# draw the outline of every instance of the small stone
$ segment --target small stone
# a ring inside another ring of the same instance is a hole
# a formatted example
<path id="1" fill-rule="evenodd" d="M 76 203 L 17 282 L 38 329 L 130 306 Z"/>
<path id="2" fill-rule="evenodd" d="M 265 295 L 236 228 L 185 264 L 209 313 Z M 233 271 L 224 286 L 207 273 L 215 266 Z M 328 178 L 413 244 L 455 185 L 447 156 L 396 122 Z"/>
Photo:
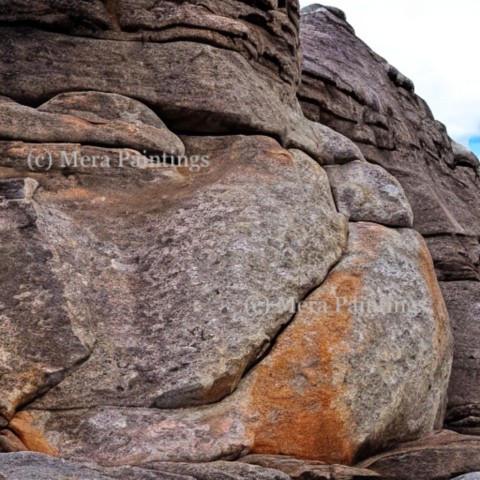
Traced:
<path id="1" fill-rule="evenodd" d="M 339 211 L 344 214 L 353 222 L 361 221 L 377 223 L 392 227 L 402 227 L 411 228 L 413 224 L 413 213 L 407 198 L 401 185 L 396 178 L 381 167 L 366 162 L 356 161 L 343 165 L 325 166 L 335 200 Z"/>

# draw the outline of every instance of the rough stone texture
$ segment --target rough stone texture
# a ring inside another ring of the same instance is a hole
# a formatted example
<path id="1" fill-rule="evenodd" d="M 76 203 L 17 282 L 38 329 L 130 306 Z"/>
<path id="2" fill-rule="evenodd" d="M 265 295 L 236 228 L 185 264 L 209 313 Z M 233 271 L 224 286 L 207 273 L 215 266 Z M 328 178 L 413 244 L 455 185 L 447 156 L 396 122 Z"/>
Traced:
<path id="1" fill-rule="evenodd" d="M 439 235 L 425 238 L 432 256 L 436 259 L 435 266 L 437 276 L 440 281 L 473 281 L 480 282 L 480 243 L 477 237 L 458 235 Z"/>
<path id="2" fill-rule="evenodd" d="M 291 155 L 273 140 L 263 137 L 186 138 L 189 155 L 208 156 L 208 166 L 196 175 L 185 168 L 116 169 L 116 175 L 78 170 L 60 178 L 54 170 L 43 181 L 43 189 L 37 193 L 33 226 L 52 261 L 50 268 L 42 269 L 44 275 L 55 273 L 66 298 L 56 300 L 56 305 L 66 305 L 74 318 L 66 323 L 88 347 L 89 360 L 33 405 L 37 408 L 83 408 L 99 406 L 160 407 L 166 408 L 199 405 L 219 400 L 233 391 L 246 369 L 263 351 L 277 332 L 292 316 L 288 305 L 281 311 L 261 312 L 250 309 L 250 304 L 284 297 L 299 300 L 310 290 L 319 285 L 342 253 L 346 240 L 347 227 L 344 218 L 335 211 L 325 171 L 303 153 L 294 150 Z M 9 295 L 28 278 L 35 276 L 40 267 L 28 262 L 21 260 L 30 273 L 14 283 L 9 272 Z M 27 145 L 14 145 L 4 150 L 17 157 L 29 150 Z M 2 247 L 18 251 L 19 241 L 4 242 Z M 70 352 L 70 342 L 65 334 L 64 348 Z M 11 363 L 20 362 L 13 351 Z M 8 168 L 16 162 L 3 160 Z"/>
<path id="3" fill-rule="evenodd" d="M 140 32 L 151 41 L 171 41 L 180 38 L 202 42 L 239 52 L 258 68 L 267 69 L 275 78 L 280 78 L 295 90 L 300 79 L 299 30 L 298 2 L 291 0 L 280 2 L 273 0 L 262 0 L 258 2 L 240 2 L 233 0 L 209 0 L 205 1 L 189 0 L 179 5 L 176 1 L 142 0 L 118 0 L 118 17 L 121 30 L 129 32 Z"/>
<path id="4" fill-rule="evenodd" d="M 161 114 L 162 119 L 174 130 L 201 133 L 229 134 L 236 133 L 258 133 L 270 135 L 280 140 L 285 147 L 300 148 L 322 163 L 342 163 L 363 157 L 358 148 L 351 141 L 327 127 L 305 119 L 295 95 L 295 91 L 270 75 L 257 70 L 240 53 L 204 44 L 179 40 L 171 43 L 131 42 L 75 37 L 75 41 L 68 35 L 20 27 L 0 27 L 0 95 L 8 96 L 21 103 L 37 105 L 57 94 L 69 91 L 107 91 L 138 99 Z"/>
<path id="5" fill-rule="evenodd" d="M 461 435 L 445 430 L 415 442 L 407 443 L 389 452 L 377 456 L 367 460 L 358 465 L 359 467 L 372 469 L 387 478 L 393 478 L 397 480 L 448 480 L 460 474 L 480 470 L 480 437 Z"/>
<path id="6" fill-rule="evenodd" d="M 172 133 L 154 113 L 142 104 L 134 100 L 118 95 L 90 92 L 75 94 L 66 94 L 55 97 L 37 110 L 18 104 L 7 98 L 0 98 L 0 139 L 6 139 L 45 143 L 52 142 L 63 142 L 131 148 L 156 152 L 163 152 L 173 155 L 183 155 L 184 146 L 178 137 Z"/>
<path id="7" fill-rule="evenodd" d="M 299 96 L 309 120 L 305 118 L 296 95 L 300 71 L 297 1 L 171 0 L 0 1 L 0 115 L 0 250 L 8 268 L 0 272 L 0 318 L 3 334 L 0 347 L 0 450 L 17 453 L 4 457 L 10 469 L 0 477 L 123 479 L 289 479 L 287 474 L 241 463 L 167 464 L 158 461 L 202 462 L 237 458 L 250 452 L 282 453 L 348 463 L 404 440 L 425 434 L 441 424 L 450 359 L 450 340 L 447 317 L 426 247 L 416 233 L 369 224 L 353 224 L 348 254 L 341 259 L 347 240 L 346 219 L 335 210 L 326 172 L 318 165 L 342 165 L 357 160 L 378 163 L 401 181 L 416 213 L 416 227 L 427 237 L 441 279 L 479 279 L 478 169 L 472 156 L 453 145 L 423 102 L 413 95 L 413 83 L 357 41 L 341 10 L 316 6 L 308 9 L 305 77 Z M 350 295 L 363 306 L 380 295 L 407 299 L 414 311 L 295 312 L 291 305 L 308 296 L 336 306 L 337 297 Z M 138 150 L 182 154 L 185 146 L 188 164 L 178 168 L 145 162 Z M 20 453 L 23 449 L 124 468 L 111 469 L 63 463 Z M 100 165 L 62 165 L 61 153 L 110 158 Z M 299 477 L 349 477 L 353 471 L 332 466 L 323 474 L 309 464 Z M 412 224 L 405 200 L 403 216 L 367 217 L 396 226 Z M 451 420 L 462 428 L 477 421 L 477 410 Z M 29 170 L 28 159 L 31 153 L 48 164 Z M 125 155 L 142 163 L 120 164 Z"/>
<path id="8" fill-rule="evenodd" d="M 455 346 L 452 378 L 449 389 L 449 408 L 446 423 L 447 427 L 462 433 L 480 434 L 480 294 L 480 282 L 460 281 L 458 282 L 441 282 L 442 291 L 448 306 L 455 339 Z"/>
<path id="9" fill-rule="evenodd" d="M 356 37 L 352 28 L 342 16 L 331 10 L 317 5 L 302 13 L 301 25 L 304 59 L 302 83 L 298 95 L 307 118 L 325 124 L 354 141 L 369 162 L 382 166 L 400 181 L 414 212 L 414 228 L 423 234 L 433 258 L 438 279 L 445 282 L 443 288 L 448 308 L 457 326 L 458 344 L 450 391 L 451 409 L 447 418 L 447 424 L 460 431 L 479 433 L 478 412 L 480 397 L 478 390 L 479 367 L 478 354 L 474 352 L 478 313 L 474 314 L 480 293 L 480 181 L 477 158 L 466 149 L 451 141 L 443 125 L 435 121 L 427 105 L 414 92 L 413 84 Z"/>
<path id="10" fill-rule="evenodd" d="M 361 221 L 372 222 L 394 227 L 413 227 L 413 215 L 410 205 L 400 184 L 396 179 L 381 167 L 360 161 L 354 161 L 344 165 L 327 166 L 326 171 L 329 178 L 337 209 L 348 217 L 351 222 Z"/>
<path id="11" fill-rule="evenodd" d="M 92 461 L 107 466 L 142 465 L 153 462 L 209 462 L 217 460 L 235 459 L 250 452 L 253 444 L 253 434 L 247 428 L 249 423 L 255 423 L 255 418 L 248 416 L 244 398 L 249 399 L 241 390 L 219 403 L 202 408 L 179 410 L 161 410 L 154 408 L 131 408 L 101 407 L 88 409 L 58 410 L 29 410 L 35 430 L 44 432 L 48 444 L 59 451 L 60 457 L 78 461 Z"/>
<path id="12" fill-rule="evenodd" d="M 239 461 L 281 471 L 288 475 L 293 480 L 345 480 L 367 478 L 375 478 L 379 476 L 375 471 L 341 465 L 327 465 L 320 462 L 299 460 L 293 457 L 272 455 L 265 455 L 253 454 L 242 457 Z"/>
<path id="13" fill-rule="evenodd" d="M 437 244 L 441 242 L 451 250 L 451 242 L 469 242 L 460 248 L 462 259 L 457 265 L 458 254 L 452 258 L 445 275 L 468 268 L 478 274 L 480 264 L 470 259 L 469 245 L 475 244 L 478 252 L 480 232 L 480 183 L 476 168 L 455 156 L 444 126 L 435 121 L 426 103 L 414 94 L 413 84 L 374 52 L 356 36 L 348 23 L 329 9 L 317 6 L 302 14 L 301 27 L 304 61 L 302 83 L 298 95 L 307 118 L 325 124 L 355 142 L 367 160 L 383 167 L 400 181 L 413 209 L 415 221 L 414 228 L 427 237 L 435 236 Z M 440 247 L 431 250 L 435 264 L 441 263 L 442 272 L 446 266 Z"/>
<path id="14" fill-rule="evenodd" d="M 106 2 L 99 0 L 15 0 L 0 0 L 0 21 L 3 23 L 37 23 L 42 26 L 51 28 L 53 27 L 67 29 L 72 32 L 84 30 L 113 28 L 111 18 L 106 8 Z"/>
<path id="15" fill-rule="evenodd" d="M 411 230 L 404 229 L 396 231 L 374 224 L 351 224 L 348 248 L 344 256 L 322 285 L 307 298 L 291 325 L 284 331 L 269 354 L 254 371 L 251 378 L 252 409 L 260 413 L 255 429 L 253 452 L 283 454 L 335 463 L 352 463 L 354 459 L 385 448 L 395 442 L 416 438 L 442 426 L 445 403 L 445 393 L 450 371 L 452 346 L 448 317 L 428 251 L 420 235 Z"/>
<path id="16" fill-rule="evenodd" d="M 452 140 L 452 149 L 454 157 L 455 164 L 456 166 L 461 165 L 471 167 L 478 170 L 480 167 L 480 162 L 476 155 L 471 151 L 462 145 Z"/>
<path id="17" fill-rule="evenodd" d="M 104 468 L 91 464 L 83 464 L 55 459 L 42 455 L 31 453 L 11 454 L 2 455 L 0 465 L 0 479 L 5 480 L 133 480 L 291 480 L 288 476 L 280 472 L 271 469 L 230 462 L 214 462 L 210 464 L 150 464 L 144 468 L 134 467 Z"/>
<path id="18" fill-rule="evenodd" d="M 261 0 L 252 4 L 230 0 L 190 0 L 179 3 L 172 0 L 123 0 L 103 2 L 99 0 L 79 1 L 55 0 L 0 0 L 0 21 L 5 24 L 15 24 L 22 22 L 75 35 L 126 41 L 142 41 L 166 43 L 183 40 L 206 44 L 240 53 L 257 69 L 267 73 L 276 81 L 281 80 L 295 93 L 300 77 L 299 34 L 299 20 L 298 3 L 294 1 Z"/>
<path id="19" fill-rule="evenodd" d="M 0 256 L 2 263 L 0 274 L 0 328 L 2 332 L 0 339 L 0 374 L 1 378 L 0 415 L 10 420 L 16 409 L 57 384 L 88 358 L 91 352 L 89 347 L 76 336 L 77 319 L 67 305 L 65 287 L 54 268 L 55 260 L 37 224 L 37 215 L 34 205 L 25 201 L 24 185 L 29 182 L 0 181 L 0 191 L 6 192 L 6 199 L 0 200 Z M 14 190 L 11 185 L 18 185 Z"/>
<path id="20" fill-rule="evenodd" d="M 397 231 L 373 224 L 352 224 L 347 253 L 329 275 L 321 287 L 308 298 L 293 321 L 281 334 L 271 350 L 241 383 L 237 391 L 221 402 L 199 409 L 173 410 L 103 407 L 59 411 L 50 401 L 60 394 L 55 389 L 29 407 L 32 424 L 63 457 L 84 461 L 90 459 L 109 465 L 140 464 L 156 461 L 178 461 L 199 462 L 238 457 L 250 452 L 282 454 L 337 463 L 351 463 L 357 458 L 387 447 L 392 443 L 427 434 L 442 424 L 451 353 L 451 342 L 448 320 L 428 252 L 419 235 L 407 229 Z M 261 302 L 260 311 L 264 316 L 292 308 L 287 296 L 269 297 L 268 308 Z M 400 299 L 409 299 L 408 305 L 395 303 Z"/>

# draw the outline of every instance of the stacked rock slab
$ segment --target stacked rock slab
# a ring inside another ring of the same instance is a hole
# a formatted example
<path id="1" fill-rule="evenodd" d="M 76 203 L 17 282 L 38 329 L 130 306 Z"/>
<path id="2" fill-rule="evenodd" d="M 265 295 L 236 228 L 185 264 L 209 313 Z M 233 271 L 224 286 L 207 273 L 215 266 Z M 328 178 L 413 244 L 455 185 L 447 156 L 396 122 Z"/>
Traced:
<path id="1" fill-rule="evenodd" d="M 41 479 L 75 475 L 81 478 L 258 478 L 286 480 L 294 475 L 279 469 L 216 461 L 234 460 L 249 453 L 283 455 L 347 465 L 394 445 L 430 434 L 442 425 L 451 360 L 451 339 L 448 317 L 425 242 L 412 227 L 412 198 L 384 165 L 370 166 L 360 145 L 329 127 L 327 119 L 306 119 L 297 97 L 301 69 L 298 1 L 111 1 L 71 2 L 0 0 L 0 243 L 6 268 L 0 272 L 0 320 L 5 334 L 0 339 L 0 448 L 6 453 L 2 475 L 12 480 L 35 470 Z M 349 28 L 337 10 L 330 10 L 338 29 Z M 37 452 L 79 462 L 67 464 L 28 452 Z M 399 84 L 412 87 L 399 73 L 388 70 Z M 457 167 L 463 173 L 466 155 L 463 151 Z M 331 478 L 349 474 L 331 467 Z M 116 470 L 85 466 L 87 460 Z"/>
<path id="2" fill-rule="evenodd" d="M 307 117 L 326 125 L 354 141 L 369 162 L 383 167 L 398 179 L 405 191 L 414 213 L 414 228 L 423 235 L 430 250 L 453 323 L 456 343 L 452 380 L 450 384 L 448 426 L 464 433 L 478 433 L 480 426 L 480 394 L 479 387 L 480 371 L 478 337 L 480 325 L 480 165 L 476 156 L 449 138 L 444 126 L 435 120 L 425 102 L 414 93 L 413 83 L 371 50 L 368 46 L 355 36 L 353 28 L 346 22 L 345 15 L 334 9 L 314 4 L 304 10 L 301 21 L 301 31 L 304 59 L 304 68 L 298 96 Z"/>

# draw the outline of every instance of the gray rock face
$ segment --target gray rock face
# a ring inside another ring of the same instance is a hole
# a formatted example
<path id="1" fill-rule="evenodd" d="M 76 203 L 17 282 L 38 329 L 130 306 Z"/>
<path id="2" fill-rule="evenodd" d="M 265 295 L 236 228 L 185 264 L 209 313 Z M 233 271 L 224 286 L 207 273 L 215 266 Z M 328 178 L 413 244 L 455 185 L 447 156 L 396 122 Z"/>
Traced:
<path id="1" fill-rule="evenodd" d="M 440 281 L 452 282 L 459 281 L 473 281 L 480 282 L 480 244 L 477 237 L 458 235 L 442 235 L 427 237 L 426 239 L 429 249 L 435 261 L 435 265 L 437 276 Z"/>
<path id="2" fill-rule="evenodd" d="M 455 338 L 455 346 L 452 378 L 449 389 L 449 409 L 446 421 L 448 428 L 467 434 L 480 434 L 480 345 L 478 340 L 480 336 L 480 282 L 460 281 L 458 282 L 441 282 L 442 291 L 448 306 Z"/>
<path id="3" fill-rule="evenodd" d="M 294 150 L 291 155 L 271 139 L 258 137 L 196 138 L 184 137 L 190 159 L 195 155 L 204 160 L 204 171 L 197 174 L 168 167 L 144 169 L 124 169 L 123 177 L 77 171 L 74 177 L 63 181 L 53 173 L 51 182 L 43 180 L 45 190 L 38 193 L 35 209 L 38 218 L 34 224 L 54 263 L 45 272 L 55 271 L 68 298 L 56 304 L 67 304 L 78 320 L 77 335 L 92 351 L 89 360 L 34 404 L 36 409 L 83 408 L 102 406 L 171 408 L 205 404 L 219 400 L 233 391 L 247 368 L 263 351 L 277 332 L 292 316 L 287 304 L 283 310 L 266 314 L 250 309 L 249 305 L 284 297 L 300 300 L 305 293 L 321 283 L 331 267 L 340 257 L 346 242 L 347 228 L 345 219 L 336 212 L 325 171 L 305 154 Z M 19 244 L 4 242 L 4 248 L 17 249 Z M 30 276 L 35 275 L 36 267 L 29 265 Z"/>
<path id="4" fill-rule="evenodd" d="M 457 326 L 457 350 L 450 391 L 451 410 L 448 415 L 448 424 L 460 431 L 478 431 L 478 396 L 479 366 L 473 340 L 477 330 L 475 316 L 480 282 L 480 183 L 478 173 L 478 161 L 472 153 L 451 141 L 443 125 L 435 121 L 426 103 L 414 94 L 413 84 L 357 38 L 349 25 L 337 15 L 324 8 L 315 8 L 302 14 L 301 29 L 304 57 L 304 71 L 298 96 L 307 117 L 325 124 L 354 141 L 368 161 L 381 166 L 397 178 L 402 185 L 414 212 L 414 228 L 423 234 L 433 258 L 438 278 L 445 282 L 443 288 L 448 308 Z"/>
<path id="5" fill-rule="evenodd" d="M 392 478 L 400 480 L 449 480 L 461 473 L 466 473 L 480 470 L 480 437 L 461 435 L 445 430 L 420 440 L 403 444 L 392 450 L 362 462 L 357 466 L 371 469 L 377 472 L 384 478 Z"/>
<path id="6" fill-rule="evenodd" d="M 273 78 L 282 80 L 295 91 L 299 81 L 301 69 L 299 59 L 299 21 L 298 2 L 291 0 L 280 2 L 273 0 L 263 0 L 259 2 L 238 2 L 234 0 L 210 0 L 199 2 L 195 0 L 189 0 L 180 4 L 174 1 L 144 0 L 119 0 L 117 13 L 120 27 L 123 32 L 141 33 L 150 40 L 166 42 L 176 40 L 180 37 L 200 43 L 214 44 L 220 48 L 239 52 L 259 69 L 268 71 Z"/>
<path id="7" fill-rule="evenodd" d="M 292 93 L 296 91 L 300 76 L 299 47 L 299 15 L 298 2 L 291 0 L 280 2 L 273 0 L 262 0 L 253 4 L 231 0 L 190 0 L 179 3 L 172 0 L 119 0 L 115 2 L 103 2 L 99 0 L 79 1 L 53 0 L 0 0 L 0 20 L 5 24 L 23 22 L 45 28 L 63 31 L 79 36 L 127 41 L 147 41 L 151 43 L 166 43 L 181 40 L 212 45 L 221 49 L 238 52 L 252 63 L 255 68 L 267 74 L 277 82 L 281 79 Z"/>
<path id="8" fill-rule="evenodd" d="M 2 263 L 0 274 L 0 326 L 2 333 L 0 340 L 0 373 L 1 377 L 0 416 L 10 420 L 16 409 L 58 383 L 91 355 L 91 350 L 76 336 L 76 318 L 67 307 L 64 285 L 53 267 L 55 259 L 38 227 L 35 206 L 26 202 L 25 186 L 29 181 L 0 181 L 0 197 L 2 192 L 4 200 L 0 199 L 0 256 Z"/>
<path id="9" fill-rule="evenodd" d="M 91 464 L 83 464 L 61 460 L 34 453 L 23 453 L 19 454 L 5 454 L 1 456 L 0 471 L 0 479 L 5 480 L 133 480 L 291 480 L 288 476 L 279 471 L 240 463 L 226 462 L 214 462 L 210 464 L 150 464 L 146 468 L 130 467 L 104 468 Z"/>
<path id="10" fill-rule="evenodd" d="M 426 103 L 413 93 L 412 84 L 355 36 L 350 25 L 326 8 L 317 8 L 302 14 L 301 27 L 304 61 L 302 84 L 298 94 L 306 116 L 332 128 L 355 142 L 367 160 L 381 166 L 397 178 L 402 185 L 413 210 L 415 220 L 414 227 L 427 238 L 434 237 L 448 248 L 457 237 L 463 246 L 457 242 L 463 260 L 457 264 L 458 255 L 452 258 L 447 271 L 441 248 L 431 250 L 435 264 L 440 264 L 445 275 L 465 269 L 468 263 L 470 270 L 479 272 L 479 264 L 470 259 L 469 247 L 474 244 L 479 248 L 480 226 L 480 183 L 477 176 L 477 168 L 465 161 L 459 161 L 458 151 L 454 152 L 444 126 L 435 121 Z"/>
<path id="11" fill-rule="evenodd" d="M 111 18 L 104 2 L 100 0 L 87 0 L 89 1 L 75 0 L 70 1 L 62 0 L 0 0 L 0 20 L 5 23 L 11 23 L 24 22 L 28 23 L 33 22 L 46 27 L 50 27 L 68 29 L 76 31 L 96 29 L 102 30 L 113 27 Z"/>
<path id="12" fill-rule="evenodd" d="M 400 184 L 397 180 L 380 166 L 372 165 L 366 162 L 355 161 L 344 165 L 327 166 L 326 170 L 338 210 L 353 222 L 361 221 L 372 222 L 394 227 L 413 227 L 413 215 L 410 205 Z"/>
<path id="13" fill-rule="evenodd" d="M 0 114 L 0 138 L 5 139 L 45 143 L 54 142 L 66 142 L 131 148 L 156 152 L 163 152 L 173 155 L 183 155 L 184 146 L 178 137 L 172 133 L 154 113 L 142 104 L 134 100 L 118 95 L 90 92 L 76 94 L 65 94 L 54 98 L 38 109 L 35 109 L 18 104 L 8 99 L 0 98 L 1 105 Z"/>

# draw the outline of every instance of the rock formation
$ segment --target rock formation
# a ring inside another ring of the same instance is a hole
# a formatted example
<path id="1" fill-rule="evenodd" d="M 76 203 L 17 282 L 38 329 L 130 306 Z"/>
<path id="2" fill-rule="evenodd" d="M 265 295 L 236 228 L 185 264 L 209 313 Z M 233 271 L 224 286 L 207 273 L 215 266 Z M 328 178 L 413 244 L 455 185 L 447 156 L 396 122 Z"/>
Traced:
<path id="1" fill-rule="evenodd" d="M 426 103 L 415 94 L 413 83 L 406 78 L 354 36 L 352 27 L 336 11 L 318 6 L 312 6 L 302 15 L 301 32 L 304 54 L 304 67 L 301 86 L 298 95 L 306 116 L 330 127 L 355 142 L 369 163 L 381 166 L 397 178 L 403 187 L 414 212 L 414 228 L 424 236 L 432 256 L 451 318 L 456 342 L 452 379 L 450 384 L 447 426 L 463 433 L 478 433 L 480 428 L 479 353 L 478 345 L 480 300 L 480 165 L 478 159 L 465 148 L 450 140 L 443 125 L 434 120 Z"/>
<path id="2" fill-rule="evenodd" d="M 15 479 L 264 479 L 393 477 L 439 479 L 479 470 L 480 389 L 477 341 L 480 291 L 480 186 L 477 157 L 453 142 L 414 91 L 414 84 L 359 40 L 340 9 L 315 5 L 300 13 L 297 1 L 174 0 L 0 1 L 0 374 L 0 478 Z M 444 424 L 459 433 L 440 432 Z M 453 322 L 454 351 L 448 312 Z"/>

